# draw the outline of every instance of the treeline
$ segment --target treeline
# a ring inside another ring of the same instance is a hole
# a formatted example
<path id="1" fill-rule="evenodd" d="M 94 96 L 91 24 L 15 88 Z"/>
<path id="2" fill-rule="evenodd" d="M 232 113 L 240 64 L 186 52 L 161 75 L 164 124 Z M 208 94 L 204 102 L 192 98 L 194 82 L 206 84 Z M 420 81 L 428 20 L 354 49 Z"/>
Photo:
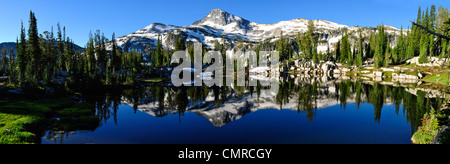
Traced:
<path id="1" fill-rule="evenodd" d="M 342 37 L 336 44 L 328 44 L 326 40 L 320 39 L 325 37 L 321 33 L 316 30 L 313 21 L 309 21 L 306 31 L 295 36 L 284 36 L 282 31 L 279 39 L 275 42 L 269 42 L 272 38 L 256 43 L 248 43 L 253 46 L 246 47 L 242 47 L 239 40 L 235 44 L 215 41 L 213 50 L 220 51 L 223 56 L 226 50 L 227 45 L 236 49 L 253 50 L 259 55 L 260 50 L 267 51 L 278 50 L 281 63 L 290 63 L 297 59 L 304 58 L 311 59 L 316 65 L 320 61 L 334 61 L 349 65 L 362 66 L 367 60 L 372 59 L 375 67 L 379 67 L 400 64 L 407 59 L 418 56 L 420 57 L 419 62 L 423 63 L 427 62 L 427 57 L 432 56 L 442 57 L 447 56 L 448 48 L 448 44 L 446 40 L 439 40 L 433 35 L 429 35 L 426 31 L 412 25 L 411 30 L 404 31 L 402 26 L 398 31 L 390 29 L 386 26 L 382 25 L 376 27 L 360 28 L 356 31 L 349 31 L 346 27 L 335 31 L 341 33 Z M 447 35 L 450 22 L 445 20 L 449 17 L 448 9 L 441 6 L 436 9 L 435 4 L 423 11 L 419 8 L 416 23 L 421 25 L 433 31 Z M 177 36 L 175 43 L 175 49 L 163 48 L 161 39 L 159 36 L 156 47 L 152 52 L 152 58 L 151 59 L 152 67 L 161 67 L 170 65 L 170 54 L 179 50 L 188 50 L 189 54 L 193 57 L 193 44 L 190 42 L 186 42 L 185 37 Z M 319 52 L 318 48 L 320 44 L 327 45 L 326 50 L 322 49 Z M 207 51 L 207 47 L 203 47 L 203 53 Z M 386 28 L 391 31 L 388 33 Z"/>
<path id="2" fill-rule="evenodd" d="M 419 56 L 419 62 L 423 63 L 427 62 L 427 56 L 445 57 L 448 53 L 448 45 L 447 40 L 437 39 L 434 35 L 430 35 L 425 31 L 413 25 L 409 31 L 404 31 L 402 26 L 399 31 L 387 33 L 386 26 L 382 25 L 375 28 L 361 28 L 357 31 L 349 31 L 345 28 L 339 30 L 342 34 L 342 38 L 335 44 L 328 45 L 325 51 L 324 50 L 318 51 L 317 47 L 321 44 L 327 44 L 325 40 L 320 39 L 321 34 L 316 31 L 313 20 L 308 22 L 307 31 L 298 34 L 292 39 L 283 35 L 282 31 L 279 40 L 274 44 L 263 41 L 255 46 L 255 51 L 263 49 L 266 50 L 268 46 L 270 50 L 276 49 L 280 54 L 280 62 L 291 62 L 296 59 L 301 58 L 308 58 L 317 63 L 321 60 L 328 60 L 343 63 L 347 65 L 362 65 L 366 59 L 373 58 L 374 67 L 379 67 L 398 64 L 407 59 L 414 57 Z M 419 8 L 416 23 L 434 32 L 440 33 L 448 36 L 450 22 L 448 9 L 440 6 L 436 9 L 435 4 L 423 11 Z M 332 47 L 335 51 L 330 51 Z"/>
<path id="3" fill-rule="evenodd" d="M 118 47 L 115 41 L 115 35 L 113 32 L 111 43 L 98 29 L 94 34 L 90 33 L 88 42 L 84 51 L 81 55 L 76 58 L 78 64 L 74 73 L 74 77 L 78 80 L 77 83 L 81 85 L 89 84 L 96 85 L 118 85 L 124 83 L 128 83 L 128 84 L 136 82 L 137 75 L 143 72 L 144 68 L 143 61 L 143 57 L 142 53 L 134 49 L 130 51 L 125 51 Z M 107 46 L 111 46 L 110 50 L 107 50 Z"/>
<path id="4" fill-rule="evenodd" d="M 28 87 L 37 88 L 55 83 L 55 78 L 61 76 L 67 76 L 64 85 L 71 85 L 75 86 L 83 84 L 102 85 L 116 85 L 124 83 L 133 83 L 136 79 L 137 75 L 146 71 L 142 52 L 134 50 L 123 50 L 116 45 L 114 33 L 110 42 L 99 30 L 89 36 L 89 40 L 84 50 L 77 50 L 74 43 L 65 33 L 65 27 L 61 28 L 58 23 L 56 37 L 52 29 L 39 34 L 37 27 L 37 20 L 34 13 L 30 11 L 29 29 L 25 31 L 22 23 L 20 34 L 17 40 L 17 46 L 16 53 L 12 50 L 5 49 L 1 51 L 0 73 L 5 73 L 9 75 L 9 83 L 18 84 Z M 448 56 L 448 40 L 439 39 L 418 27 L 412 25 L 411 30 L 404 32 L 403 28 L 399 31 L 394 31 L 394 34 L 387 33 L 384 25 L 373 28 L 361 28 L 356 32 L 341 28 L 342 38 L 335 44 L 331 45 L 320 39 L 322 34 L 318 33 L 314 26 L 314 22 L 310 21 L 307 26 L 307 31 L 292 37 L 285 37 L 282 32 L 280 38 L 274 43 L 267 41 L 252 44 L 251 48 L 256 51 L 258 56 L 260 50 L 268 51 L 275 50 L 279 51 L 281 64 L 301 58 L 308 58 L 317 63 L 321 60 L 329 60 L 347 64 L 361 66 L 365 60 L 372 58 L 375 67 L 387 66 L 393 64 L 399 64 L 406 59 L 419 56 L 419 63 L 427 62 L 427 56 L 437 56 L 441 57 Z M 448 35 L 450 27 L 449 9 L 440 6 L 436 9 L 435 4 L 423 11 L 419 8 L 415 22 L 433 32 Z M 173 52 L 186 49 L 193 58 L 194 46 L 179 34 L 176 38 L 174 49 L 164 48 L 162 42 L 162 38 L 158 37 L 156 46 L 150 53 L 150 62 L 151 74 L 155 68 L 170 66 L 170 57 Z M 219 51 L 224 55 L 227 46 L 232 43 L 220 43 L 216 40 L 214 44 L 214 50 Z M 327 50 L 318 51 L 319 44 L 328 44 Z M 208 48 L 204 46 L 203 55 Z"/>
<path id="5" fill-rule="evenodd" d="M 444 57 L 447 55 L 448 49 L 447 40 L 438 40 L 434 35 L 430 35 L 425 31 L 413 25 L 407 33 L 403 32 L 403 26 L 399 32 L 398 38 L 390 39 L 391 36 L 385 30 L 385 26 L 382 25 L 377 27 L 376 33 L 372 33 L 365 37 L 361 35 L 361 31 L 359 31 L 359 39 L 356 45 L 352 46 L 357 50 L 351 54 L 358 54 L 355 56 L 348 57 L 345 62 L 352 64 L 360 65 L 361 63 L 360 59 L 363 56 L 374 59 L 374 66 L 377 67 L 386 66 L 394 64 L 398 64 L 407 59 L 414 57 L 419 56 L 419 63 L 426 63 L 429 56 Z M 419 6 L 416 23 L 423 26 L 432 31 L 448 35 L 448 30 L 450 22 L 449 20 L 449 13 L 448 9 L 441 6 L 436 10 L 435 4 L 428 8 L 423 12 Z M 342 50 L 343 47 L 350 47 L 345 44 L 347 37 L 345 34 L 340 42 L 342 44 L 339 46 L 339 41 L 337 48 L 341 49 L 340 53 L 335 52 L 336 56 L 349 56 L 350 53 Z M 396 40 L 397 42 L 391 44 L 388 40 Z M 356 59 L 356 63 L 352 59 Z"/>
<path id="6" fill-rule="evenodd" d="M 77 50 L 73 42 L 65 33 L 65 26 L 62 30 L 58 22 L 56 37 L 53 31 L 53 26 L 50 32 L 46 31 L 41 34 L 38 33 L 37 24 L 37 20 L 34 13 L 30 10 L 30 16 L 28 32 L 26 32 L 22 24 L 19 38 L 17 40 L 17 52 L 13 54 L 13 50 L 4 53 L 8 54 L 9 60 L 2 60 L 2 71 L 8 74 L 10 83 L 20 85 L 25 88 L 40 88 L 52 85 L 62 84 L 66 87 L 71 87 L 78 89 L 85 87 L 93 87 L 101 85 L 116 85 L 124 83 L 132 83 L 136 80 L 136 75 L 144 69 L 142 63 L 142 53 L 135 50 L 128 52 L 118 48 L 115 42 L 110 43 L 106 37 L 98 31 L 94 35 L 90 34 L 88 42 L 84 50 Z M 108 45 L 112 45 L 112 49 L 106 50 Z M 3 59 L 5 59 L 7 55 L 2 55 Z M 114 41 L 114 33 L 111 39 Z M 8 69 L 4 68 L 8 64 Z M 57 80 L 63 78 L 63 81 Z"/>
<path id="7" fill-rule="evenodd" d="M 6 74 L 10 73 L 9 68 L 13 68 L 15 63 L 15 58 L 14 60 L 15 52 L 15 48 L 9 48 L 3 47 L 0 52 L 0 76 L 2 76 L 5 74 Z"/>
<path id="8" fill-rule="evenodd" d="M 173 53 L 170 49 L 164 49 L 162 43 L 161 37 L 159 36 L 158 35 L 157 44 L 155 48 L 152 53 L 151 58 L 151 66 L 152 68 L 166 66 L 170 65 L 170 54 Z M 177 36 L 177 40 L 175 44 L 176 44 L 180 43 L 181 40 Z M 176 45 L 175 45 L 176 48 L 180 46 Z M 181 49 L 179 50 L 183 50 L 185 49 Z"/>
<path id="9" fill-rule="evenodd" d="M 417 26 L 413 26 L 406 40 L 406 53 L 407 57 L 419 56 L 419 63 L 423 63 L 427 62 L 427 56 L 437 56 L 442 57 L 447 56 L 448 50 L 448 45 L 447 40 L 437 40 L 436 36 L 428 34 L 428 31 L 422 30 Z M 419 6 L 416 22 L 414 23 L 421 25 L 426 28 L 433 32 L 437 32 L 448 36 L 448 32 L 450 25 L 449 13 L 448 8 L 441 7 L 440 5 L 436 11 L 436 8 L 433 4 L 429 10 L 428 6 L 424 12 Z"/>

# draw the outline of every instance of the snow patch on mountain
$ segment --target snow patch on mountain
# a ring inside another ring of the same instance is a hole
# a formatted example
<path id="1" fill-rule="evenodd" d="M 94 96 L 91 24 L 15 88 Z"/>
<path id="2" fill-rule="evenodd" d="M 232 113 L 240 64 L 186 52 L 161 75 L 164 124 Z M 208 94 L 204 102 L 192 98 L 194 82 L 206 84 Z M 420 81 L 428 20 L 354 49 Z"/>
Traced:
<path id="1" fill-rule="evenodd" d="M 276 41 L 280 36 L 282 32 L 284 36 L 292 37 L 298 34 L 307 31 L 307 25 L 310 20 L 304 19 L 295 19 L 287 21 L 283 21 L 272 24 L 261 24 L 253 22 L 226 12 L 220 9 L 213 9 L 202 19 L 189 26 L 183 26 L 167 25 L 160 23 L 155 23 L 133 33 L 115 39 L 119 47 L 130 49 L 134 48 L 141 49 L 148 49 L 156 46 L 158 37 L 162 38 L 164 48 L 174 48 L 174 38 L 177 36 L 183 36 L 189 42 L 200 42 L 211 48 L 214 48 L 214 41 L 217 40 L 222 44 L 227 40 L 234 44 L 239 40 L 244 40 L 252 42 L 259 42 L 267 39 L 271 42 Z M 352 27 L 325 20 L 313 20 L 316 33 L 323 34 L 321 40 L 325 40 L 325 44 L 320 44 L 317 49 L 321 52 L 325 52 L 328 48 L 332 51 L 335 45 L 342 37 L 342 29 L 347 28 L 348 32 L 352 32 L 357 37 L 355 32 L 362 27 L 350 26 Z M 384 25 L 388 34 L 400 35 L 400 30 L 392 26 L 388 26 Z M 368 35 L 371 31 L 367 28 L 365 28 L 364 34 Z M 408 30 L 404 30 L 404 35 Z"/>

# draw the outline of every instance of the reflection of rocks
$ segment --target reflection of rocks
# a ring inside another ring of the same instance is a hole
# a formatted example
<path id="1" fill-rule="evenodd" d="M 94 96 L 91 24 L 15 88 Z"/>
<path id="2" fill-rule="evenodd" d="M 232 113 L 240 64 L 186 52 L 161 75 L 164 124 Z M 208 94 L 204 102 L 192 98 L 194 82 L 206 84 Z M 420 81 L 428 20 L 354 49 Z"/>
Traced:
<path id="1" fill-rule="evenodd" d="M 223 126 L 224 125 L 229 122 L 236 120 L 236 116 L 238 115 L 233 115 L 233 114 L 226 111 L 220 111 L 218 112 L 208 113 L 212 115 L 209 115 L 204 112 L 195 112 L 195 113 L 204 117 L 208 119 L 214 126 L 219 127 Z"/>
<path id="2" fill-rule="evenodd" d="M 232 121 L 238 120 L 239 119 L 244 115 L 251 112 L 250 109 L 251 104 L 250 104 L 249 105 L 247 101 L 242 102 L 224 104 L 222 107 L 210 109 L 197 109 L 191 110 L 195 113 L 204 117 L 210 121 L 214 126 L 219 127 L 220 127 Z"/>
<path id="3" fill-rule="evenodd" d="M 358 85 L 364 85 L 365 89 L 362 88 L 361 93 L 358 98 L 355 90 L 358 86 L 354 83 L 340 79 L 336 80 L 332 80 L 325 76 L 321 78 L 306 78 L 299 75 L 281 77 L 284 81 L 285 85 L 280 85 L 280 89 L 277 94 L 265 87 L 253 87 L 253 90 L 248 87 L 226 87 L 230 90 L 224 96 L 221 89 L 219 94 L 215 94 L 212 88 L 203 87 L 205 97 L 199 98 L 189 97 L 194 95 L 190 94 L 186 99 L 186 105 L 181 105 L 185 110 L 178 111 L 177 107 L 181 106 L 169 98 L 174 97 L 174 93 L 171 97 L 167 92 L 164 93 L 164 101 L 162 105 L 154 98 L 149 98 L 141 100 L 137 106 L 137 109 L 153 116 L 158 117 L 185 112 L 192 112 L 205 118 L 213 125 L 217 127 L 223 126 L 230 122 L 238 120 L 248 113 L 266 109 L 285 109 L 310 112 L 313 109 L 319 109 L 341 104 L 345 107 L 345 103 L 353 103 L 358 104 L 362 102 L 376 103 L 381 102 L 382 104 L 377 106 L 375 110 L 380 110 L 383 104 L 393 104 L 395 101 L 400 102 L 389 95 L 394 92 L 386 90 L 385 86 L 395 86 L 406 87 L 395 82 L 382 82 L 364 81 Z M 426 92 L 425 97 L 442 97 L 442 95 L 438 90 L 405 88 L 402 92 L 407 92 L 416 95 L 419 90 Z M 180 89 L 169 89 L 166 90 L 177 90 L 172 92 L 178 94 Z M 193 89 L 202 89 L 202 86 L 195 88 L 187 88 L 188 90 Z M 376 89 L 379 91 L 368 91 L 372 89 Z M 378 98 L 383 100 L 377 100 L 373 98 Z M 295 91 L 291 87 L 297 88 Z"/>
<path id="4" fill-rule="evenodd" d="M 424 92 L 426 93 L 426 97 L 429 98 L 434 98 L 438 97 L 441 98 L 445 98 L 445 94 L 442 94 L 440 91 L 431 89 L 421 88 L 406 88 L 406 91 L 414 95 L 417 95 L 417 92 L 420 91 Z"/>
<path id="5" fill-rule="evenodd" d="M 156 117 L 162 117 L 167 115 L 174 114 L 178 112 L 176 109 L 169 109 L 159 110 L 158 102 L 154 104 L 152 103 L 139 105 L 138 109 L 141 111 Z M 131 106 L 133 105 L 131 104 L 127 104 Z"/>
<path id="6" fill-rule="evenodd" d="M 255 67 L 257 68 L 253 68 L 249 70 L 249 74 L 252 75 L 257 75 L 268 76 L 270 71 L 269 67 Z"/>
<path id="7" fill-rule="evenodd" d="M 261 89 L 259 96 L 256 93 L 250 94 L 249 90 L 245 90 L 242 96 L 239 96 L 234 93 L 230 95 L 224 103 L 216 107 L 216 103 L 214 98 L 214 94 L 210 93 L 203 101 L 188 104 L 186 112 L 193 112 L 204 117 L 215 126 L 220 127 L 228 123 L 242 118 L 245 114 L 264 109 L 280 109 L 280 104 L 278 103 L 276 98 L 277 94 L 267 89 Z M 178 113 L 178 110 L 174 108 L 170 108 L 166 100 L 161 110 L 159 102 L 148 102 L 144 104 L 138 105 L 138 110 L 149 114 L 156 117 L 162 117 L 164 116 Z M 330 89 L 321 87 L 318 90 L 319 95 L 313 106 L 316 108 L 323 108 L 339 104 L 339 101 L 326 95 L 336 94 L 336 87 L 330 87 Z M 283 109 L 303 110 L 302 105 L 298 103 L 299 95 L 288 95 L 292 101 L 283 104 Z M 299 81 L 299 85 L 307 84 Z M 123 102 L 131 106 L 133 105 L 131 103 Z M 346 102 L 353 102 L 355 101 L 349 100 Z M 152 101 L 152 99 L 148 99 L 148 101 Z M 166 99 L 167 95 L 165 95 Z"/>

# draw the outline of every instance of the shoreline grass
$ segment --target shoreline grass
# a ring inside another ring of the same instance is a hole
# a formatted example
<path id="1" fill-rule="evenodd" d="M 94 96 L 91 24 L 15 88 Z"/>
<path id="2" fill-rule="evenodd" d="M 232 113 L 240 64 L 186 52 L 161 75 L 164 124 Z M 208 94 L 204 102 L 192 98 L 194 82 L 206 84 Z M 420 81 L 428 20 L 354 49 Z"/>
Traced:
<path id="1" fill-rule="evenodd" d="M 37 138 L 36 134 L 32 133 L 38 130 L 34 128 L 39 124 L 44 124 L 53 118 L 57 117 L 62 118 L 57 123 L 61 126 L 63 130 L 74 129 L 73 127 L 66 128 L 68 124 L 74 124 L 73 120 L 89 118 L 94 125 L 98 121 L 97 117 L 91 119 L 93 106 L 91 104 L 85 103 L 76 104 L 67 98 L 60 98 L 56 99 L 32 100 L 0 100 L 0 144 L 34 144 Z M 82 125 L 86 127 L 88 125 Z"/>

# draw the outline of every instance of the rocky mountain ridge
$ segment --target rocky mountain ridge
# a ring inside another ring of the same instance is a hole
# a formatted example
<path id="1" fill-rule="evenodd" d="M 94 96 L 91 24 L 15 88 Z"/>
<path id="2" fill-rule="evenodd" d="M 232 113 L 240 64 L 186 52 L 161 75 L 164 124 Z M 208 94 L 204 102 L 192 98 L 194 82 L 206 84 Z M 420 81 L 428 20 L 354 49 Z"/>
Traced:
<path id="1" fill-rule="evenodd" d="M 220 9 L 214 9 L 202 19 L 195 22 L 189 26 L 184 26 L 168 25 L 160 23 L 154 23 L 136 32 L 120 37 L 116 39 L 117 44 L 124 49 L 129 50 L 134 48 L 142 50 L 145 52 L 151 52 L 151 49 L 155 47 L 158 37 L 160 37 L 165 48 L 174 48 L 175 41 L 177 36 L 181 36 L 188 42 L 200 42 L 210 48 L 214 48 L 214 41 L 219 41 L 219 43 L 226 45 L 227 49 L 242 50 L 252 46 L 252 44 L 264 41 L 267 41 L 272 43 L 279 39 L 281 34 L 289 38 L 294 39 L 297 34 L 307 31 L 307 25 L 310 20 L 304 19 L 295 19 L 287 21 L 283 21 L 272 24 L 259 24 L 234 15 Z M 364 37 L 376 32 L 376 28 L 366 27 L 348 26 L 325 20 L 312 20 L 316 29 L 315 33 L 319 34 L 319 39 L 321 42 L 318 46 L 318 52 L 325 52 L 328 48 L 330 51 L 334 50 L 335 45 L 341 38 L 343 33 L 345 27 L 350 34 L 350 39 L 351 43 L 355 43 L 358 37 L 357 31 L 361 28 Z M 394 27 L 384 25 L 389 36 L 390 43 L 396 44 L 396 36 L 400 35 L 400 30 Z M 243 46 L 235 46 L 238 44 L 246 44 Z M 406 35 L 407 29 L 402 31 Z"/>

